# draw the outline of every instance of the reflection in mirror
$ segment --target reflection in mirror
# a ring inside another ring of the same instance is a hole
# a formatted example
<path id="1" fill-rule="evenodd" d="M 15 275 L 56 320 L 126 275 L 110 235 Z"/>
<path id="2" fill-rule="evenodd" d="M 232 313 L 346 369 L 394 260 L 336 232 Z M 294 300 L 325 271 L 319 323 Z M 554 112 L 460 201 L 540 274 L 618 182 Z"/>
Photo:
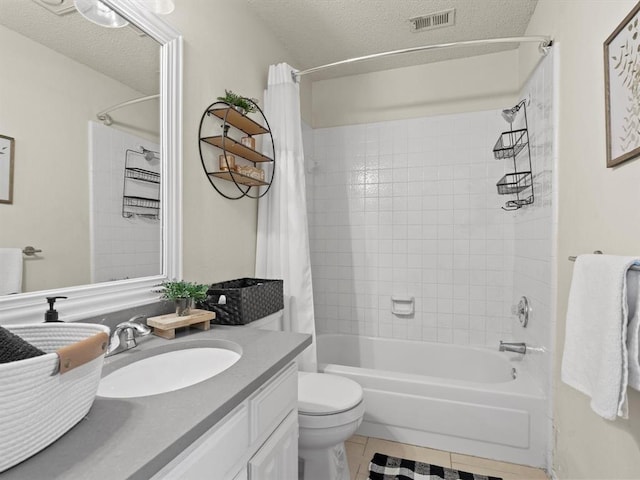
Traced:
<path id="1" fill-rule="evenodd" d="M 159 44 L 132 25 L 115 29 L 102 28 L 89 22 L 77 13 L 71 0 L 60 2 L 70 7 L 57 14 L 44 7 L 51 2 L 39 0 L 1 0 L 0 5 L 0 46 L 3 62 L 0 96 L 0 134 L 14 138 L 15 164 L 12 205 L 0 204 L 0 248 L 21 258 L 20 266 L 11 278 L 0 278 L 0 295 L 17 292 L 29 292 L 162 274 L 161 179 L 159 100 Z M 20 253 L 29 244 L 42 252 L 29 256 Z M 109 121 L 100 122 L 95 115 L 107 109 Z M 136 103 L 127 102 L 144 97 L 152 98 Z"/>

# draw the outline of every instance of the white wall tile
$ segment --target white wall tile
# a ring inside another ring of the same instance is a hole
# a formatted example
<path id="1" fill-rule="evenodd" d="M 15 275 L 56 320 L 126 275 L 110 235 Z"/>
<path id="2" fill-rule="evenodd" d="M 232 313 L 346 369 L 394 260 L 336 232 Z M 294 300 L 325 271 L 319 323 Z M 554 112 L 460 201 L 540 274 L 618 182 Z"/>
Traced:
<path id="1" fill-rule="evenodd" d="M 546 215 L 503 212 L 500 208 L 506 199 L 497 195 L 495 184 L 509 166 L 493 158 L 492 149 L 498 135 L 508 128 L 498 111 L 490 111 L 386 122 L 357 127 L 339 127 L 314 130 L 312 138 L 314 156 L 323 151 L 334 157 L 334 165 L 323 164 L 310 173 L 310 226 L 311 251 L 324 253 L 312 257 L 318 331 L 354 333 L 393 338 L 406 338 L 447 343 L 496 346 L 499 339 L 511 340 L 513 324 L 510 308 L 515 294 L 526 287 L 532 297 L 548 304 L 549 290 L 540 286 L 540 276 L 550 276 L 550 270 L 541 265 L 539 253 L 548 252 L 550 229 Z M 408 319 L 391 314 L 391 294 L 410 294 L 416 298 L 416 314 Z M 356 285 L 357 298 L 350 304 L 345 296 L 332 296 L 341 281 Z M 346 158 L 341 149 L 346 149 L 350 137 L 363 145 L 356 160 Z M 540 263 L 526 264 L 527 277 L 518 270 L 526 257 Z M 341 225 L 352 225 L 337 235 L 332 226 Z M 344 205 L 344 191 L 352 192 L 348 207 Z M 549 184 L 551 174 L 539 179 Z M 545 337 L 536 331 L 532 336 Z"/>

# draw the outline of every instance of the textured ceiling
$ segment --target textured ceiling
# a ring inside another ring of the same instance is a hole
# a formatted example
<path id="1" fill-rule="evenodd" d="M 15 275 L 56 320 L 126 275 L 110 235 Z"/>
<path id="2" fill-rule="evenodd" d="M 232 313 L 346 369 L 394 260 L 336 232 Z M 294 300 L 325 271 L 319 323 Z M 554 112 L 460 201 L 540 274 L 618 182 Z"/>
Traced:
<path id="1" fill-rule="evenodd" d="M 144 94 L 154 94 L 159 92 L 159 45 L 148 36 L 141 36 L 133 29 L 129 27 L 114 29 L 103 28 L 88 21 L 76 12 L 58 16 L 32 1 L 26 0 L 0 0 L 0 24 L 106 75 L 119 81 Z M 3 44 L 0 48 L 10 48 Z"/>
<path id="2" fill-rule="evenodd" d="M 467 40 L 523 35 L 538 0 L 244 0 L 289 50 L 297 68 L 304 69 L 357 56 L 410 47 Z M 75 12 L 59 17 L 30 0 L 0 0 L 0 23 L 7 27 L 111 77 L 145 94 L 158 93 L 159 47 L 151 38 L 139 36 L 132 28 L 110 29 L 99 27 L 87 21 Z M 515 43 L 491 46 L 463 47 L 403 55 L 334 68 L 311 76 L 315 80 L 484 54 L 516 48 Z M 455 26 L 418 33 L 411 33 L 408 18 L 448 9 L 456 8 Z"/>
<path id="3" fill-rule="evenodd" d="M 256 14 L 261 18 L 288 49 L 296 63 L 295 67 L 301 70 L 349 58 L 398 49 L 459 41 L 523 35 L 538 0 L 245 0 Z M 355 74 L 496 52 L 516 48 L 516 43 L 490 46 L 463 47 L 409 54 L 333 68 L 313 75 L 314 80 Z M 418 33 L 411 33 L 409 18 L 444 10 L 455 7 L 455 25 Z"/>

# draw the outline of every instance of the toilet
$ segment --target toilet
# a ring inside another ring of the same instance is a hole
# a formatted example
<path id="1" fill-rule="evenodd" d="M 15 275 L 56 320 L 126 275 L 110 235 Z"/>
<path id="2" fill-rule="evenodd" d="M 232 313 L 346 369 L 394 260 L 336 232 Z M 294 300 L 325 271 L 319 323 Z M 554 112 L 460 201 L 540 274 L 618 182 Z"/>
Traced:
<path id="1" fill-rule="evenodd" d="M 321 373 L 298 372 L 298 415 L 299 427 L 298 454 L 301 460 L 299 479 L 304 480 L 349 480 L 350 476 L 344 442 L 353 435 L 361 423 L 364 415 L 363 393 L 360 385 L 355 381 L 336 375 Z"/>
<path id="2" fill-rule="evenodd" d="M 300 459 L 299 480 L 350 480 L 350 476 L 344 442 L 353 435 L 362 422 L 364 413 L 363 390 L 358 383 L 350 379 L 331 374 L 298 371 L 298 421 L 299 425 L 298 454 Z M 246 327 L 280 331 L 285 330 L 281 313 L 274 314 L 246 325 Z"/>

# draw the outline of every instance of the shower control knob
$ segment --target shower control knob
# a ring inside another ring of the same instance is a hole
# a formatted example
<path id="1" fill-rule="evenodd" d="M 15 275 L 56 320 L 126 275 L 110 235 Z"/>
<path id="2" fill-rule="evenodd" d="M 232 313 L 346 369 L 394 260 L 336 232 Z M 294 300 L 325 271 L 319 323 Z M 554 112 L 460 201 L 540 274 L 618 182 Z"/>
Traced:
<path id="1" fill-rule="evenodd" d="M 527 297 L 522 296 L 519 301 L 513 312 L 518 318 L 520 323 L 523 328 L 527 326 L 531 309 Z"/>

